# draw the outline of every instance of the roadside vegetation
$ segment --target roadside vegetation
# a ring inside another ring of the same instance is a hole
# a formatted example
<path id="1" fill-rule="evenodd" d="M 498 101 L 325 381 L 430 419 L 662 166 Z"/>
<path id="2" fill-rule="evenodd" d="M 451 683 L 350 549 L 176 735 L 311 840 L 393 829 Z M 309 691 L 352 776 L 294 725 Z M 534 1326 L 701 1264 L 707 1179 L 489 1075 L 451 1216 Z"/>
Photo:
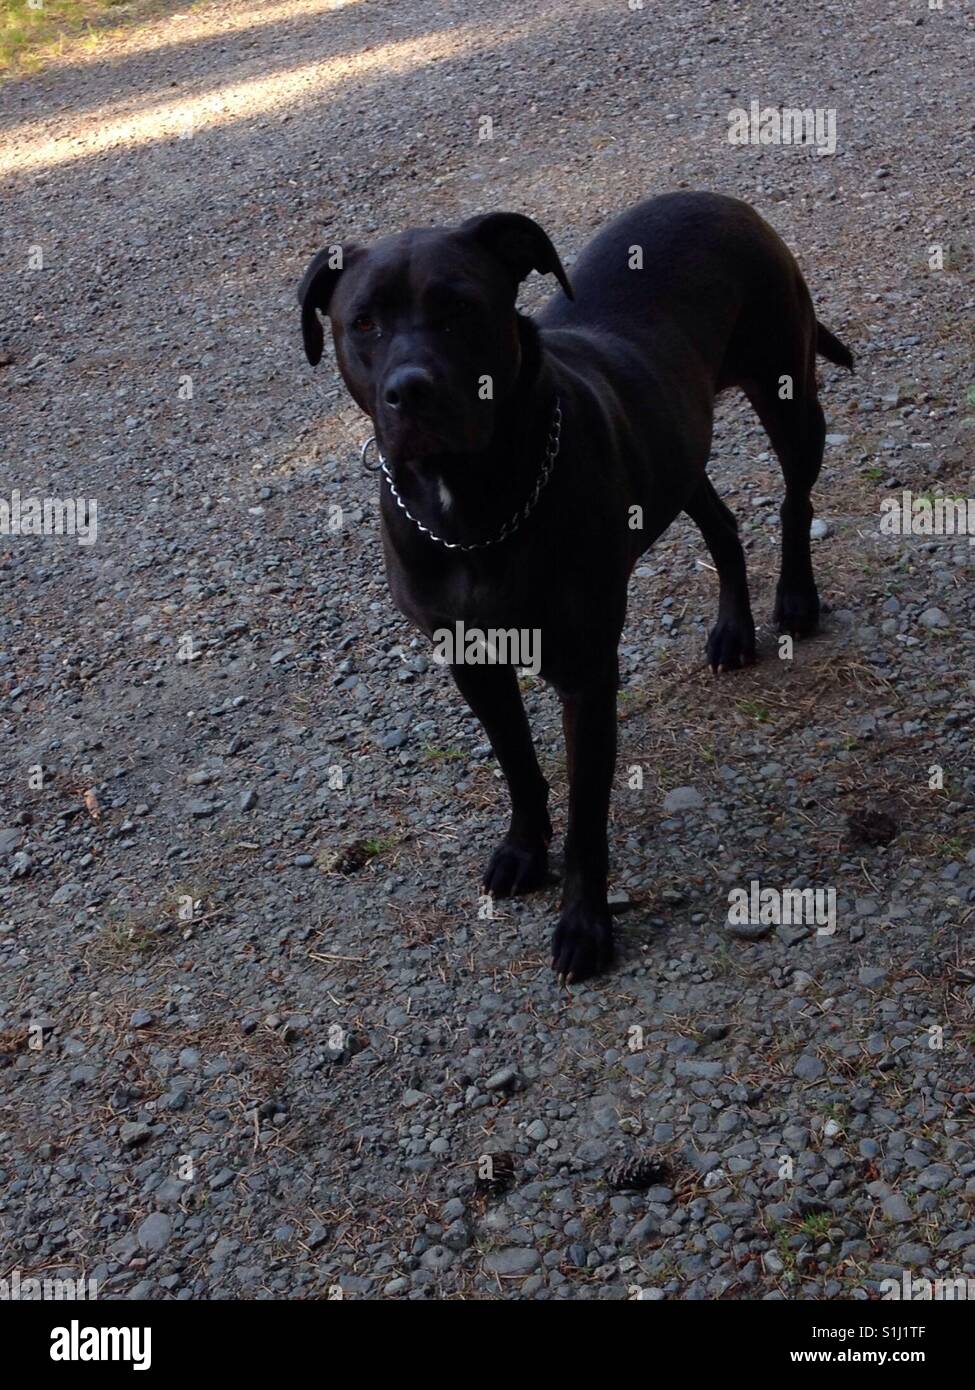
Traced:
<path id="1" fill-rule="evenodd" d="M 0 82 L 22 72 L 37 72 L 47 63 L 71 50 L 86 53 L 96 52 L 119 29 L 168 10 L 191 9 L 193 4 L 178 5 L 178 0 L 0 0 Z"/>

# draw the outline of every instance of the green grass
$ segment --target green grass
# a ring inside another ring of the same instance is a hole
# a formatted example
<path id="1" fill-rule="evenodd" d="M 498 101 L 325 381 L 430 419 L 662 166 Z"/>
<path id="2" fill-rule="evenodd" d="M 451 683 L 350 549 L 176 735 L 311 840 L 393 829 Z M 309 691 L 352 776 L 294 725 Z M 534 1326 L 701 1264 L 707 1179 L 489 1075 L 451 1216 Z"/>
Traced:
<path id="1" fill-rule="evenodd" d="M 435 762 L 440 761 L 450 761 L 462 759 L 464 756 L 463 750 L 455 747 L 441 748 L 434 746 L 427 746 L 424 750 L 424 757 L 429 761 Z"/>
<path id="2" fill-rule="evenodd" d="M 810 1236 L 813 1240 L 821 1241 L 826 1238 L 833 1223 L 833 1215 L 829 1212 L 810 1214 L 800 1223 L 798 1228 L 801 1233 Z"/>
<path id="3" fill-rule="evenodd" d="M 795 1253 L 788 1243 L 789 1239 L 789 1231 L 783 1227 L 775 1226 L 771 1230 L 775 1243 L 776 1251 L 784 1267 L 783 1274 L 794 1275 L 796 1266 L 796 1257 Z"/>
<path id="4" fill-rule="evenodd" d="M 377 857 L 395 847 L 396 839 L 388 838 L 371 838 L 365 839 L 362 843 L 367 854 L 371 857 Z"/>
<path id="5" fill-rule="evenodd" d="M 110 30 L 168 10 L 195 8 L 191 0 L 181 6 L 174 0 L 0 0 L 0 80 L 19 73 L 37 71 L 50 59 L 74 48 L 83 53 L 96 50 L 103 35 Z"/>
<path id="6" fill-rule="evenodd" d="M 760 702 L 748 699 L 738 699 L 735 703 L 737 709 L 743 716 L 753 719 L 759 723 L 769 722 L 770 712 L 767 706 Z"/>
<path id="7" fill-rule="evenodd" d="M 945 837 L 941 840 L 941 852 L 950 860 L 954 860 L 964 855 L 967 847 L 967 841 L 957 836 Z"/>

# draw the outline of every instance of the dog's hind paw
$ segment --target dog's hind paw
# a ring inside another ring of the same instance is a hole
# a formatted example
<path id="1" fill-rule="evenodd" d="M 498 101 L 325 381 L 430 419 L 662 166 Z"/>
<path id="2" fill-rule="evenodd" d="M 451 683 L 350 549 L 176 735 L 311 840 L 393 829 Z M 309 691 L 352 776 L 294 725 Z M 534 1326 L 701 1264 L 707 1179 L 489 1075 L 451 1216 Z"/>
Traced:
<path id="1" fill-rule="evenodd" d="M 483 878 L 484 891 L 498 898 L 524 894 L 551 883 L 552 877 L 549 872 L 547 846 L 543 840 L 529 844 L 506 837 L 494 851 Z"/>
<path id="2" fill-rule="evenodd" d="M 714 674 L 735 670 L 753 663 L 756 658 L 755 627 L 749 612 L 741 616 L 719 619 L 708 636 L 706 647 L 708 663 Z"/>
<path id="3" fill-rule="evenodd" d="M 564 907 L 554 933 L 552 943 L 552 966 L 560 980 L 568 984 L 576 983 L 606 969 L 611 962 L 614 948 L 612 922 L 608 907 L 592 908 L 577 904 Z"/>
<path id="4" fill-rule="evenodd" d="M 779 633 L 805 637 L 815 632 L 818 626 L 820 611 L 820 599 L 814 586 L 811 590 L 784 590 L 781 585 L 777 589 L 776 600 L 773 613 L 773 620 Z"/>

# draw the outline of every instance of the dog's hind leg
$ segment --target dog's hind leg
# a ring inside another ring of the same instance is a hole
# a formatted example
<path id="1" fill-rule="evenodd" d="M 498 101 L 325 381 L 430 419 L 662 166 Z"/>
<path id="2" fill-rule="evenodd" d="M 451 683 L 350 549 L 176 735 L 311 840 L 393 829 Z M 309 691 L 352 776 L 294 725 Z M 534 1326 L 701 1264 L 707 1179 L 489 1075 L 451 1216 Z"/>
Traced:
<path id="1" fill-rule="evenodd" d="M 709 479 L 705 475 L 685 509 L 701 531 L 718 572 L 720 589 L 717 621 L 707 638 L 707 656 L 710 667 L 715 673 L 735 669 L 755 661 L 755 630 L 750 605 L 745 559 L 735 517 L 719 497 Z"/>
<path id="2" fill-rule="evenodd" d="M 825 439 L 825 421 L 817 396 L 814 368 L 811 363 L 807 372 L 795 376 L 795 399 L 780 399 L 778 382 L 745 382 L 744 390 L 763 423 L 781 465 L 787 490 L 780 511 L 782 530 L 782 557 L 773 618 L 779 631 L 805 637 L 817 629 L 820 604 L 813 573 L 810 544 L 810 527 L 813 515 L 810 493 L 821 469 Z"/>

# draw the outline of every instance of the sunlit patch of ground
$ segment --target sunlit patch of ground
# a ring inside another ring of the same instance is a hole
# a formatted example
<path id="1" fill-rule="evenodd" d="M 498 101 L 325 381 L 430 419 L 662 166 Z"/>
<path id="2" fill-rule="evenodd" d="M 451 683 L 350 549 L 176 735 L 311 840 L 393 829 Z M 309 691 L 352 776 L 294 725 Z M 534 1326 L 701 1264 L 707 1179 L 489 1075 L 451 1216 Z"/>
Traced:
<path id="1" fill-rule="evenodd" d="M 282 0 L 278 3 L 262 4 L 255 0 L 240 4 L 209 4 L 204 0 L 109 0 L 0 0 L 0 75 L 35 71 L 120 49 L 128 56 L 150 53 L 181 44 L 258 29 L 287 20 L 311 17 L 360 4 L 363 0 Z"/>
<path id="2" fill-rule="evenodd" d="M 303 102 L 318 99 L 348 83 L 368 78 L 373 74 L 404 74 L 434 62 L 496 42 L 494 30 L 464 25 L 443 33 L 386 43 L 275 71 L 189 97 L 160 101 L 146 109 L 121 114 L 106 122 L 100 110 L 75 115 L 71 132 L 65 134 L 58 121 L 46 120 L 19 125 L 10 135 L 0 159 L 0 176 L 59 166 L 111 150 L 175 138 L 191 139 L 195 133 L 283 110 L 290 113 Z"/>

